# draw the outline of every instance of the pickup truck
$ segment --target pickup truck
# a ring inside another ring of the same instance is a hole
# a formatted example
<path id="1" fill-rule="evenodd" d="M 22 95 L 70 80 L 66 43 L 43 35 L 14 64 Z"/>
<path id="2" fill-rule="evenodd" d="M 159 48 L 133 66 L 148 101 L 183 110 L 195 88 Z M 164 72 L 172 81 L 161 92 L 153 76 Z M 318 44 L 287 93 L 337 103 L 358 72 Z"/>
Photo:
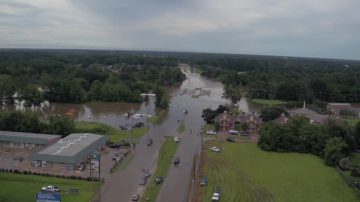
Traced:
<path id="1" fill-rule="evenodd" d="M 60 189 L 58 187 L 51 185 L 47 185 L 49 186 L 45 186 L 41 188 L 41 191 L 48 192 L 60 192 Z"/>

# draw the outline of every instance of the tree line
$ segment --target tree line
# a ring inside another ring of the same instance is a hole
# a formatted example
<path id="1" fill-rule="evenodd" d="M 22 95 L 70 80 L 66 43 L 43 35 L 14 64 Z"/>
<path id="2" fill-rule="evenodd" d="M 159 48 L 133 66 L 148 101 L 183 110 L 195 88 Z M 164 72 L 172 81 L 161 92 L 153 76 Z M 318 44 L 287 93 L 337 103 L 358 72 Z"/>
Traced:
<path id="1" fill-rule="evenodd" d="M 129 102 L 141 102 L 140 94 L 149 91 L 157 91 L 159 94 L 157 98 L 157 106 L 162 107 L 166 107 L 167 97 L 164 86 L 172 85 L 179 82 L 183 81 L 185 77 L 177 66 L 178 60 L 172 57 L 151 57 L 140 55 L 131 55 L 120 52 L 92 51 L 74 51 L 26 50 L 4 50 L 0 52 L 0 93 L 1 105 L 12 105 L 16 99 L 25 100 L 25 106 L 37 106 L 45 100 L 52 102 L 80 103 L 88 101 Z"/>
<path id="2" fill-rule="evenodd" d="M 64 137 L 75 131 L 75 124 L 73 120 L 69 118 L 61 116 L 51 116 L 47 121 L 41 121 L 39 114 L 34 112 L 23 112 L 16 111 L 12 112 L 0 112 L 0 130 L 8 131 L 25 132 L 52 134 L 60 135 Z"/>
<path id="3" fill-rule="evenodd" d="M 225 86 L 225 95 L 230 98 L 239 99 L 239 91 L 240 87 L 246 87 L 248 90 L 248 97 L 266 99 L 278 99 L 292 101 L 301 101 L 305 100 L 310 103 L 314 100 L 319 100 L 331 102 L 360 102 L 360 65 L 360 61 L 341 60 L 281 57 L 259 56 L 224 56 L 215 57 L 211 59 L 204 57 L 208 60 L 192 58 L 189 62 L 202 71 L 202 75 L 220 80 Z"/>
<path id="4" fill-rule="evenodd" d="M 357 151 L 360 145 L 360 122 L 356 126 L 352 126 L 346 123 L 337 123 L 331 120 L 326 124 L 324 125 L 311 124 L 306 116 L 296 116 L 291 118 L 290 118 L 288 122 L 284 124 L 277 124 L 270 122 L 266 123 L 261 127 L 260 134 L 260 139 L 258 144 L 261 149 L 269 151 L 286 152 L 292 152 L 311 153 L 324 158 L 326 165 L 336 166 L 342 158 L 349 156 L 353 152 Z"/>

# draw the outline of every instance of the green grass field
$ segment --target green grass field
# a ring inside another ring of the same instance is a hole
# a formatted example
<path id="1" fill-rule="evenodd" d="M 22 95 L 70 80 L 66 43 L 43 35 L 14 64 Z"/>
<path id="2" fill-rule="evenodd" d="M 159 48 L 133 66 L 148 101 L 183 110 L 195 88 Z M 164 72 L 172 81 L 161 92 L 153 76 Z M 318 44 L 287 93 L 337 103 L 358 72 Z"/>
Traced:
<path id="1" fill-rule="evenodd" d="M 0 202 L 26 202 L 35 201 L 35 197 L 37 192 L 39 192 L 42 186 L 51 185 L 57 186 L 62 190 L 67 190 L 73 188 L 80 189 L 80 194 L 76 196 L 73 196 L 62 193 L 62 201 L 67 202 L 88 202 L 92 200 L 100 186 L 100 182 L 91 182 L 75 180 L 57 178 L 31 175 L 27 175 L 8 173 L 0 173 Z"/>
<path id="2" fill-rule="evenodd" d="M 158 158 L 157 168 L 154 174 L 152 176 L 150 181 L 149 179 L 149 184 L 145 191 L 141 200 L 142 202 L 146 202 L 146 198 L 150 198 L 149 202 L 150 201 L 155 202 L 161 187 L 161 185 L 157 185 L 154 181 L 154 177 L 160 176 L 165 177 L 169 169 L 172 164 L 173 157 L 175 154 L 179 143 L 175 143 L 172 139 L 173 138 L 167 138 L 163 144 L 159 152 L 159 160 Z"/>
<path id="3" fill-rule="evenodd" d="M 265 152 L 261 150 L 254 144 L 215 143 L 209 144 L 207 147 L 211 145 L 219 145 L 223 150 L 219 153 L 215 153 L 208 150 L 206 152 L 205 174 L 208 178 L 209 182 L 205 191 L 204 201 L 210 201 L 213 190 L 215 186 L 222 187 L 223 192 L 221 201 L 231 202 L 252 201 L 266 202 L 265 201 L 290 202 L 335 202 L 342 201 L 346 202 L 359 201 L 354 190 L 348 186 L 334 168 L 325 166 L 322 159 L 310 154 L 286 153 Z"/>
<path id="4" fill-rule="evenodd" d="M 285 104 L 288 102 L 280 100 L 262 99 L 252 99 L 252 103 L 253 102 L 257 104 L 266 105 L 280 105 Z"/>
<path id="5" fill-rule="evenodd" d="M 83 133 L 93 133 L 105 135 L 108 135 L 109 137 L 110 142 L 117 142 L 128 139 L 130 137 L 136 140 L 140 139 L 148 130 L 146 127 L 138 128 L 134 128 L 131 132 L 118 129 L 105 124 L 93 122 L 75 122 L 75 128 L 76 132 Z"/>

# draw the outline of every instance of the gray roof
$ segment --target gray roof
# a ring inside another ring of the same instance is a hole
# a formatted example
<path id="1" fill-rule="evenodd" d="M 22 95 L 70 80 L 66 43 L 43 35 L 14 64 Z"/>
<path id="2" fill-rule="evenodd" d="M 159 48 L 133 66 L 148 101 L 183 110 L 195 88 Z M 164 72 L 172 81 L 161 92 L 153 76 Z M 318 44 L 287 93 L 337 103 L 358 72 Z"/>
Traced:
<path id="1" fill-rule="evenodd" d="M 323 115 L 319 114 L 314 111 L 307 108 L 297 108 L 299 109 L 289 110 L 289 112 L 290 116 L 299 115 L 303 115 L 307 117 L 311 120 L 318 123 L 323 124 L 327 121 L 329 117 L 327 115 Z"/>
<path id="2" fill-rule="evenodd" d="M 94 134 L 86 133 L 75 133 L 77 134 L 72 134 L 60 140 L 54 144 L 35 154 L 30 158 L 33 160 L 40 160 L 44 161 L 60 163 L 75 164 L 79 163 L 98 148 L 104 145 L 107 140 L 107 136 L 98 135 Z"/>
<path id="3" fill-rule="evenodd" d="M 55 139 L 59 139 L 62 137 L 58 135 L 41 134 L 37 133 L 13 132 L 11 131 L 0 131 L 0 141 L 4 141 L 22 143 L 30 143 L 35 144 L 46 145 L 51 141 Z"/>
<path id="4" fill-rule="evenodd" d="M 350 108 L 351 104 L 349 103 L 328 103 L 328 106 L 349 106 Z"/>

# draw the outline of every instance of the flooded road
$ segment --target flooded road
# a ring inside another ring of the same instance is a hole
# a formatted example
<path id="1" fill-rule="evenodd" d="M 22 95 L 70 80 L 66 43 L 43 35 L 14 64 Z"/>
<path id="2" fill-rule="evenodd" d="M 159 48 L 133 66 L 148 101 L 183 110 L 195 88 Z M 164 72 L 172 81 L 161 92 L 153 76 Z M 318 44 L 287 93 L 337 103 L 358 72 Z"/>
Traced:
<path id="1" fill-rule="evenodd" d="M 186 74 L 188 78 L 182 83 L 180 87 L 176 88 L 171 92 L 170 107 L 167 116 L 160 125 L 150 125 L 148 133 L 140 140 L 140 144 L 136 146 L 135 154 L 134 158 L 127 168 L 111 176 L 111 179 L 106 179 L 101 194 L 102 201 L 110 202 L 115 201 L 130 201 L 131 194 L 138 193 L 142 193 L 144 187 L 138 185 L 142 169 L 148 169 L 153 173 L 156 168 L 158 154 L 161 144 L 164 140 L 164 136 L 179 136 L 181 141 L 177 151 L 176 156 L 180 158 L 182 163 L 177 169 L 171 168 L 165 179 L 157 201 L 163 202 L 174 201 L 185 201 L 188 191 L 188 186 L 191 180 L 191 173 L 193 158 L 195 154 L 199 151 L 201 144 L 201 139 L 199 133 L 201 127 L 204 123 L 201 117 L 202 109 L 209 107 L 214 109 L 220 104 L 225 104 L 230 102 L 222 98 L 223 88 L 221 83 L 202 78 L 198 73 L 192 73 L 187 70 Z M 182 119 L 185 123 L 186 131 L 182 135 L 178 134 L 176 130 Z M 147 138 L 153 138 L 154 142 L 153 146 L 147 148 L 146 143 Z M 183 113 L 184 110 L 188 110 L 188 114 Z"/>

